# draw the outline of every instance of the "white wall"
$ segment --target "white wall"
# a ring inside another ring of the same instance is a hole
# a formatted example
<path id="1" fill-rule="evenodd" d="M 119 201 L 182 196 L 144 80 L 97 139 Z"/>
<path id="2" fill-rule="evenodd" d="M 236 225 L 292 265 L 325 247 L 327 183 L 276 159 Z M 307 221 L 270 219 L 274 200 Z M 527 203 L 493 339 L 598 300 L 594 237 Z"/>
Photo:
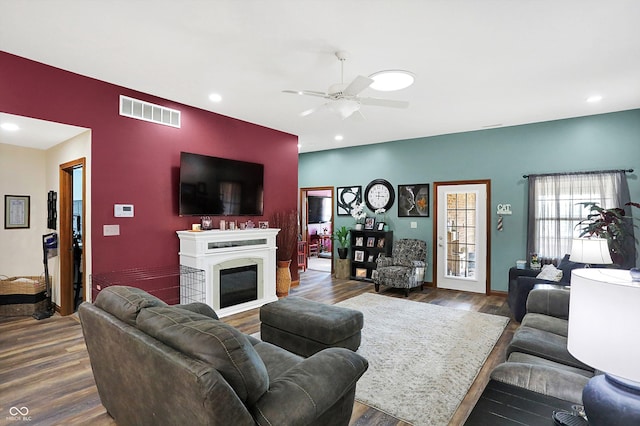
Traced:
<path id="1" fill-rule="evenodd" d="M 47 190 L 45 185 L 46 177 L 46 152 L 38 149 L 26 148 L 4 144 L 0 144 L 0 192 L 3 216 L 0 232 L 0 274 L 8 277 L 19 276 L 39 276 L 44 274 L 42 247 L 42 235 L 47 233 L 46 223 L 47 215 Z M 30 229 L 4 229 L 4 195 L 30 195 Z"/>
<path id="2" fill-rule="evenodd" d="M 85 288 L 85 293 L 86 299 L 90 299 L 90 290 L 89 279 L 91 272 L 91 178 L 91 132 L 89 130 L 77 136 L 53 147 L 46 151 L 46 176 L 44 184 L 46 188 L 44 191 L 46 203 L 46 193 L 51 190 L 55 191 L 59 194 L 60 190 L 59 179 L 60 169 L 60 165 L 75 160 L 82 158 L 86 159 L 86 168 L 85 172 L 86 176 L 85 201 L 86 209 L 85 226 L 86 234 L 83 241 L 84 255 L 83 259 L 86 265 Z M 59 279 L 60 275 L 59 262 L 59 258 L 56 257 L 49 260 L 49 270 L 50 274 L 53 278 L 53 299 L 55 303 L 59 305 L 60 301 L 60 294 Z M 58 196 L 58 216 L 57 229 L 59 232 L 60 227 L 59 216 L 60 209 Z M 44 220 L 46 221 L 46 205 Z"/>

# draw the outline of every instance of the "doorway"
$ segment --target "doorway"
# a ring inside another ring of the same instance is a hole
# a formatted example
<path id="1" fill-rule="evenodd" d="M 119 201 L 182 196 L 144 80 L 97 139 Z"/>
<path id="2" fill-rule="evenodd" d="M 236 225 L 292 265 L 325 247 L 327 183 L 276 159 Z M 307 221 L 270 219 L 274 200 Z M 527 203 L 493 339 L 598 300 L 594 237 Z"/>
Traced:
<path id="1" fill-rule="evenodd" d="M 86 273 L 84 249 L 84 241 L 86 233 L 85 221 L 86 213 L 86 158 L 81 158 L 60 165 L 59 193 L 60 211 L 60 236 L 59 240 L 60 270 L 60 315 L 68 315 L 74 313 L 81 302 L 85 300 L 86 288 Z"/>
<path id="2" fill-rule="evenodd" d="M 439 182 L 434 183 L 436 198 L 435 202 L 434 241 L 436 256 L 434 264 L 435 287 L 488 294 L 490 290 L 489 268 L 490 260 L 489 210 L 490 202 L 490 180 L 485 180 L 473 181 Z"/>
<path id="3" fill-rule="evenodd" d="M 301 269 L 310 269 L 333 274 L 333 242 L 331 238 L 333 231 L 334 218 L 333 214 L 334 208 L 333 201 L 334 187 L 309 187 L 300 189 L 300 210 L 301 238 L 304 248 L 304 257 L 306 265 Z"/>

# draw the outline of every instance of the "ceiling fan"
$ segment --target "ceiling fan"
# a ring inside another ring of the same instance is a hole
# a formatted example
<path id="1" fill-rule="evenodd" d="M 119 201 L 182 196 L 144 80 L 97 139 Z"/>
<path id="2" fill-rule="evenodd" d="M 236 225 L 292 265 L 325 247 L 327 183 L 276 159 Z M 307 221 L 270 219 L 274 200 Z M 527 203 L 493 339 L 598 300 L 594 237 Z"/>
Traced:
<path id="1" fill-rule="evenodd" d="M 348 58 L 347 52 L 343 51 L 336 51 L 335 55 L 341 63 L 341 83 L 331 85 L 326 93 L 324 92 L 304 90 L 299 91 L 293 90 L 283 90 L 283 93 L 287 93 L 301 95 L 319 97 L 330 100 L 322 105 L 302 112 L 300 116 L 307 116 L 321 109 L 327 109 L 338 114 L 344 119 L 351 117 L 355 118 L 364 119 L 363 115 L 360 111 L 361 106 L 365 105 L 398 108 L 407 108 L 410 102 L 385 99 L 357 96 L 375 81 L 371 78 L 359 75 L 349 84 L 344 84 L 344 63 Z"/>

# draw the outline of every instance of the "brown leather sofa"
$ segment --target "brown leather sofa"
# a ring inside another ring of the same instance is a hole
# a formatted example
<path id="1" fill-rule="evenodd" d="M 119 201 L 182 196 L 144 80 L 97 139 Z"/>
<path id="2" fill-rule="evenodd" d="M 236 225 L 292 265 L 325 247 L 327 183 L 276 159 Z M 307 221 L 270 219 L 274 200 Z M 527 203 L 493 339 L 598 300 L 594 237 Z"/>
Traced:
<path id="1" fill-rule="evenodd" d="M 94 304 L 84 302 L 78 310 L 96 383 L 102 403 L 119 425 L 328 425 L 348 425 L 353 407 L 356 382 L 368 368 L 367 360 L 345 348 L 325 349 L 306 359 L 273 345 L 248 336 L 218 319 L 214 311 L 204 304 L 170 306 L 140 289 L 114 285 L 101 291 Z"/>

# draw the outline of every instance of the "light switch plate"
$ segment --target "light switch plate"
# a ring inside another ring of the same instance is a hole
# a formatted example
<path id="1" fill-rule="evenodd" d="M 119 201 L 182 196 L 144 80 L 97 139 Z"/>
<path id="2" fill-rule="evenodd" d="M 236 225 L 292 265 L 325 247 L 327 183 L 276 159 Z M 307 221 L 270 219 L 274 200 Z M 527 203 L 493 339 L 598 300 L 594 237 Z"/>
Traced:
<path id="1" fill-rule="evenodd" d="M 412 229 L 416 229 L 417 227 L 417 223 L 416 221 L 412 221 L 410 224 L 410 226 Z"/>
<path id="2" fill-rule="evenodd" d="M 119 225 L 115 224 L 116 225 L 103 225 L 103 236 L 116 236 L 120 235 L 120 230 Z"/>

